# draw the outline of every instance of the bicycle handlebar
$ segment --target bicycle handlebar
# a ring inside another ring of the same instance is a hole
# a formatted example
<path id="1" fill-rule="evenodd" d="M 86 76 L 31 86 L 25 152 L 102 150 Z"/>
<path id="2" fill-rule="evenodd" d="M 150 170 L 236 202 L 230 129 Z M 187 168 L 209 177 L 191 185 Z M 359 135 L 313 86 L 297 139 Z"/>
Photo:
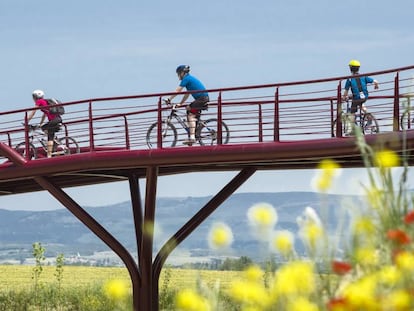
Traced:
<path id="1" fill-rule="evenodd" d="M 168 100 L 163 99 L 164 104 L 168 105 L 166 106 L 171 106 L 172 111 L 173 110 L 177 110 L 177 109 L 182 106 L 177 106 L 180 105 L 176 103 L 172 103 Z"/>
<path id="2" fill-rule="evenodd" d="M 36 125 L 28 124 L 28 127 L 29 131 L 34 131 L 42 128 L 41 127 L 40 125 Z M 22 123 L 23 126 L 25 126 L 25 123 Z"/>

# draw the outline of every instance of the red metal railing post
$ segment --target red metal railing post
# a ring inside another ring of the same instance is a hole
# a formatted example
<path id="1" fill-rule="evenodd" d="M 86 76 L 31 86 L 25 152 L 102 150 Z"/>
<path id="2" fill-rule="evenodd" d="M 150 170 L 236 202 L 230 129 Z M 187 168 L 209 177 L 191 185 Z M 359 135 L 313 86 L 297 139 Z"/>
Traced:
<path id="1" fill-rule="evenodd" d="M 259 115 L 258 119 L 259 127 L 259 142 L 263 142 L 263 123 L 262 110 L 262 106 L 263 105 L 259 104 L 258 105 L 259 110 L 258 108 Z"/>
<path id="2" fill-rule="evenodd" d="M 217 112 L 217 116 L 218 122 L 217 127 L 218 125 L 217 134 L 217 144 L 220 145 L 222 144 L 222 93 L 220 90 L 217 102 L 218 103 Z"/>
<path id="3" fill-rule="evenodd" d="M 279 141 L 280 139 L 280 128 L 279 130 L 280 122 L 279 103 L 279 87 L 277 87 L 276 90 L 275 94 L 274 111 L 274 141 Z"/>
<path id="4" fill-rule="evenodd" d="M 31 158 L 30 150 L 29 145 L 29 136 L 28 123 L 28 119 L 27 110 L 25 113 L 24 129 L 25 131 L 25 148 L 26 152 L 25 156 L 26 160 L 30 160 Z M 37 152 L 36 150 L 33 152 Z"/>
<path id="5" fill-rule="evenodd" d="M 125 137 L 126 149 L 128 149 L 129 151 L 130 147 L 129 132 L 127 117 L 127 116 L 124 115 L 124 121 L 125 133 Z"/>
<path id="6" fill-rule="evenodd" d="M 399 72 L 397 72 L 397 73 L 394 80 L 394 100 L 393 119 L 393 131 L 398 131 L 400 127 L 399 122 L 399 77 Z"/>
<path id="7" fill-rule="evenodd" d="M 331 132 L 331 137 L 335 137 L 334 129 L 333 125 L 335 121 L 334 116 L 334 102 L 332 98 L 330 101 L 330 118 L 331 122 L 330 120 Z"/>
<path id="8" fill-rule="evenodd" d="M 7 132 L 8 141 L 8 145 L 11 147 L 12 147 L 12 143 L 11 136 L 9 132 Z"/>
<path id="9" fill-rule="evenodd" d="M 160 96 L 158 101 L 157 120 L 158 124 L 157 129 L 157 148 L 162 148 L 162 104 L 162 100 Z"/>
<path id="10" fill-rule="evenodd" d="M 94 149 L 94 137 L 93 124 L 92 101 L 90 101 L 89 104 L 88 113 L 89 111 L 89 137 L 90 145 L 89 147 L 91 153 Z"/>
<path id="11" fill-rule="evenodd" d="M 342 137 L 342 122 L 341 118 L 342 106 L 342 94 L 341 89 L 342 91 L 341 84 L 341 79 L 338 84 L 337 91 L 337 104 L 336 123 L 336 137 Z"/>

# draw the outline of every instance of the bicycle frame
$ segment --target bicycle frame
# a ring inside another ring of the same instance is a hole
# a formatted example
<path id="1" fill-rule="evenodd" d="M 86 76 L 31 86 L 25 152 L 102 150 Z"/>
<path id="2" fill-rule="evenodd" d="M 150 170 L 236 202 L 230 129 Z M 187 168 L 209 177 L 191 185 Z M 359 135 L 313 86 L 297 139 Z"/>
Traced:
<path id="1" fill-rule="evenodd" d="M 33 126 L 29 125 L 29 134 L 30 132 L 29 139 L 29 143 L 33 143 L 34 141 L 39 142 L 45 152 L 47 152 L 47 142 L 45 139 L 45 134 L 41 128 L 37 126 Z M 56 141 L 56 137 L 55 136 L 54 141 Z"/>
<path id="2" fill-rule="evenodd" d="M 178 110 L 174 104 L 169 115 L 166 120 L 167 122 L 171 122 L 172 119 L 175 119 L 182 127 L 185 130 L 189 133 L 189 128 L 185 120 L 183 119 L 184 115 L 185 114 L 177 114 Z M 198 126 L 198 122 L 197 120 L 197 124 Z"/>
<path id="3" fill-rule="evenodd" d="M 346 109 L 345 113 L 349 116 L 354 116 L 355 124 L 361 127 L 362 129 L 363 125 L 363 121 L 365 113 L 364 112 L 362 109 L 362 104 L 358 106 L 357 112 L 353 113 L 351 113 L 351 107 L 350 100 L 347 100 L 346 103 Z"/>

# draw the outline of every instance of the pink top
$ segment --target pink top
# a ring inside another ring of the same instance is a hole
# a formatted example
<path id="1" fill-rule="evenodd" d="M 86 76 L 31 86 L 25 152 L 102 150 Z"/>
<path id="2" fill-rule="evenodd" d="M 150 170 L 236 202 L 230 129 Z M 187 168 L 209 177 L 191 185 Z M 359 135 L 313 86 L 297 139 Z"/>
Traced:
<path id="1" fill-rule="evenodd" d="M 36 99 L 35 105 L 38 107 L 44 107 L 46 108 L 41 108 L 41 111 L 46 114 L 47 117 L 49 121 L 53 120 L 54 119 L 59 115 L 50 113 L 49 109 L 45 107 L 48 107 L 48 104 L 46 100 L 44 99 L 38 99 L 37 101 Z"/>

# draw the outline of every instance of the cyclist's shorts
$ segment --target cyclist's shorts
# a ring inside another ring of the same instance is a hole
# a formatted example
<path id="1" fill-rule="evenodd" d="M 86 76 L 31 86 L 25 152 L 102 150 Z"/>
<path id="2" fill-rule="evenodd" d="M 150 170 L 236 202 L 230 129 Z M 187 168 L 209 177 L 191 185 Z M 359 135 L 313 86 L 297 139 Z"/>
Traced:
<path id="1" fill-rule="evenodd" d="M 197 115 L 200 114 L 202 110 L 207 110 L 208 108 L 209 97 L 207 96 L 201 96 L 193 101 L 190 105 L 191 109 L 187 112 Z"/>
<path id="2" fill-rule="evenodd" d="M 47 123 L 42 126 L 42 130 L 45 131 L 47 131 L 48 139 L 50 141 L 54 139 L 55 133 L 59 131 L 60 129 L 60 124 L 62 121 L 63 120 L 59 117 L 54 118 L 56 119 L 51 120 Z"/>
<path id="3" fill-rule="evenodd" d="M 361 106 L 365 103 L 366 99 L 353 99 L 352 102 L 351 108 L 350 112 L 353 113 L 357 112 L 359 106 Z"/>

